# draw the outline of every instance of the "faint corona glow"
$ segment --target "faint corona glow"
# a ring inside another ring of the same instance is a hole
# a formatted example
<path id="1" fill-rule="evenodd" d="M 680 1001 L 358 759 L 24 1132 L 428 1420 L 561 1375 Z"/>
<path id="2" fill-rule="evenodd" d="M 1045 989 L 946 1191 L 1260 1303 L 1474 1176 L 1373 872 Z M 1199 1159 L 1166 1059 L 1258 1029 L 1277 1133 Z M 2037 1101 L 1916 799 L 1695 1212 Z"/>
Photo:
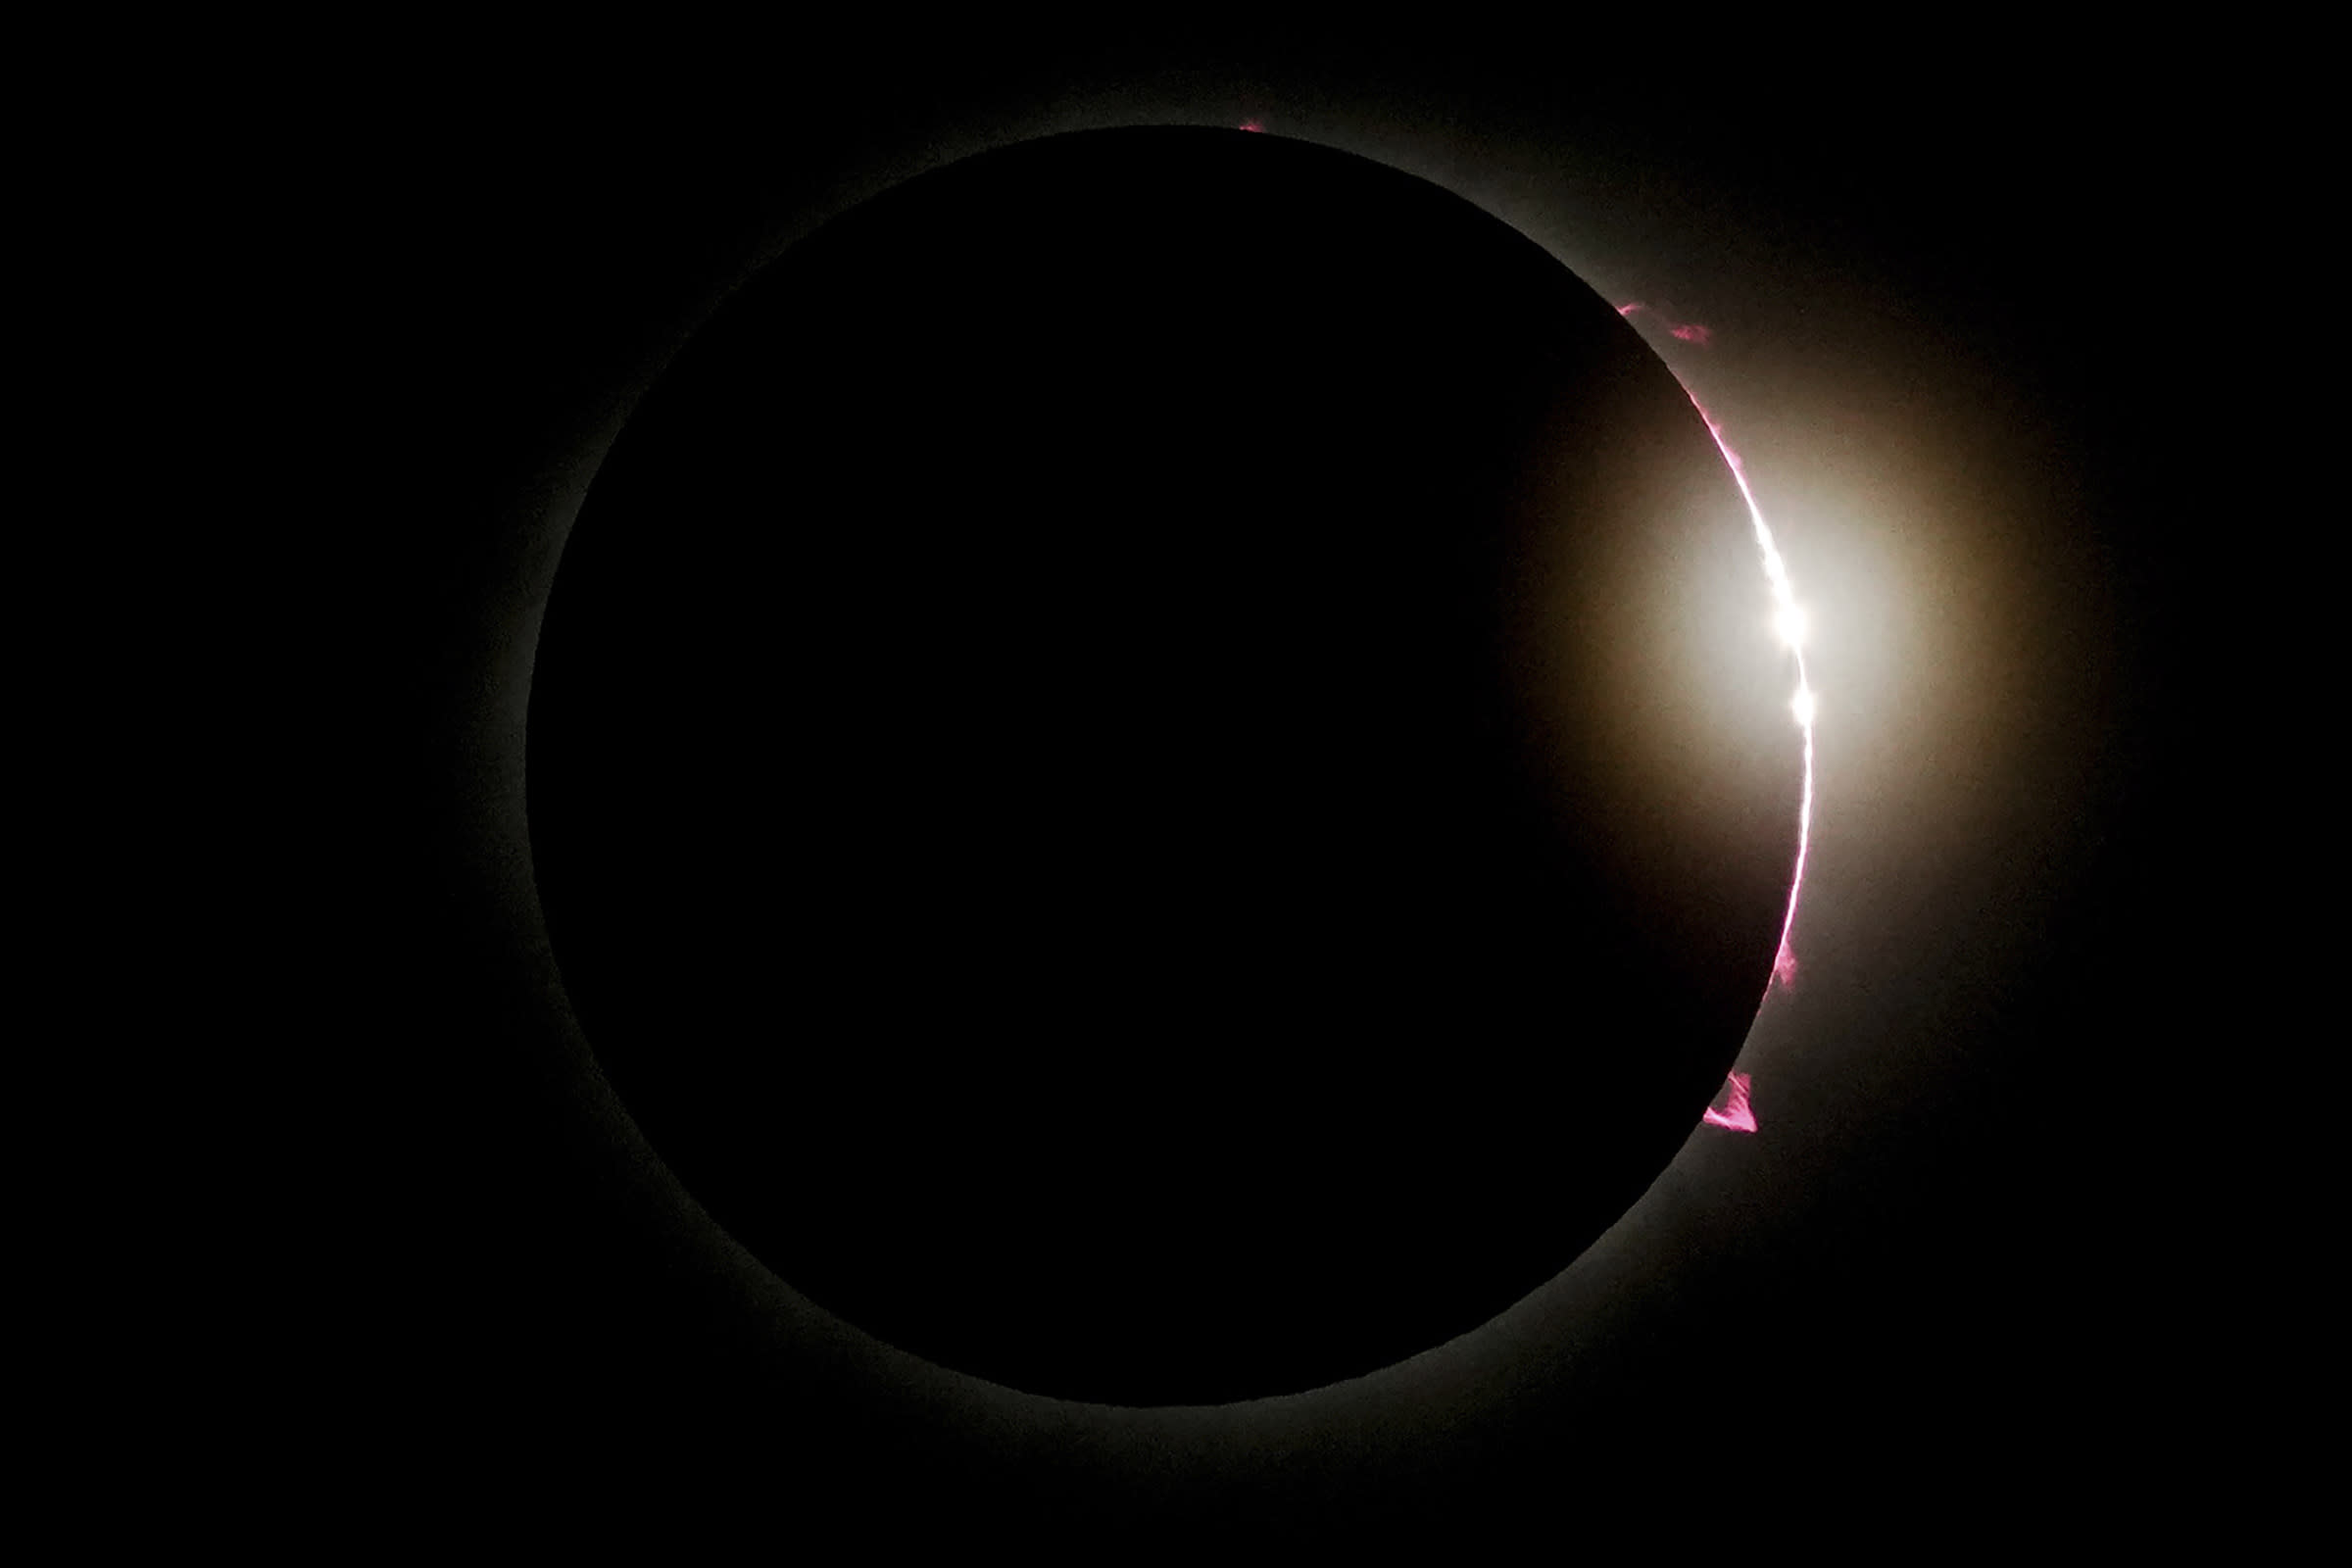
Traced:
<path id="1" fill-rule="evenodd" d="M 1759 1127 L 1750 1102 L 1750 1075 L 1735 1071 L 1727 1078 L 1725 1103 L 1720 1107 L 1709 1106 L 1702 1118 L 1704 1124 L 1745 1133 L 1755 1133 Z"/>

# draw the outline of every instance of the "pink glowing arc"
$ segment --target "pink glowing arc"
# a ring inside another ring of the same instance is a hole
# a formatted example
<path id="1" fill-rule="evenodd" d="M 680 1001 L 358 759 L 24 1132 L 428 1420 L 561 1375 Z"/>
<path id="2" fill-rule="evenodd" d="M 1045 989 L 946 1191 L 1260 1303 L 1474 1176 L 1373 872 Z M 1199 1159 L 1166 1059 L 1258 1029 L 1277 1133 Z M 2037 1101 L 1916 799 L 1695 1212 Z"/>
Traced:
<path id="1" fill-rule="evenodd" d="M 1813 694 L 1800 643 L 1790 641 L 1797 671 L 1796 715 L 1802 737 L 1803 773 L 1799 814 L 1799 839 L 1788 899 L 1766 996 L 1775 984 L 1787 989 L 1793 984 L 1797 967 L 1791 940 L 1809 851 L 1815 780 L 1814 715 Z M 1732 473 L 1748 514 L 1777 609 L 1788 613 L 1796 609 L 1794 591 L 1777 542 L 1749 484 L 1742 460 L 1728 440 L 1721 425 L 1678 371 L 1677 378 L 1706 426 Z M 1669 324 L 1670 333 L 1679 339 L 1705 344 L 1712 334 L 1696 323 Z M 1622 318 L 1649 312 L 1649 307 L 1639 301 L 1616 307 Z"/>
<path id="2" fill-rule="evenodd" d="M 1802 735 L 1802 786 L 1799 809 L 1799 836 L 1788 902 L 1765 999 L 1775 987 L 1793 987 L 1798 966 L 1791 940 L 1809 853 L 1815 783 L 1815 702 L 1798 631 L 1788 634 L 1797 672 L 1797 689 L 1791 705 Z M 1675 372 L 1728 466 L 1743 501 L 1762 556 L 1777 611 L 1801 624 L 1786 564 L 1749 483 L 1742 461 L 1727 439 L 1721 425 L 1679 372 Z M 1726 1105 L 1705 1112 L 1702 1123 L 1751 1133 L 1757 1128 L 1749 1101 L 1749 1077 L 1736 1071 L 1728 1077 Z M 1678 340 L 1707 348 L 1713 334 L 1702 323 L 1667 321 L 1667 331 Z M 1638 300 L 1617 306 L 1621 318 L 1654 312 Z"/>
<path id="3" fill-rule="evenodd" d="M 1788 899 L 1772 973 L 1772 982 L 1786 988 L 1793 983 L 1797 967 L 1791 941 L 1809 851 L 1815 782 L 1814 719 L 1810 702 L 1812 691 L 1801 646 L 1790 644 L 1796 665 L 1803 766 L 1799 815 L 1799 837 Z M 1791 608 L 1795 603 L 1785 563 L 1751 488 L 1740 458 L 1726 438 L 1720 424 L 1686 383 L 1685 389 L 1726 461 L 1745 504 L 1778 604 Z"/>

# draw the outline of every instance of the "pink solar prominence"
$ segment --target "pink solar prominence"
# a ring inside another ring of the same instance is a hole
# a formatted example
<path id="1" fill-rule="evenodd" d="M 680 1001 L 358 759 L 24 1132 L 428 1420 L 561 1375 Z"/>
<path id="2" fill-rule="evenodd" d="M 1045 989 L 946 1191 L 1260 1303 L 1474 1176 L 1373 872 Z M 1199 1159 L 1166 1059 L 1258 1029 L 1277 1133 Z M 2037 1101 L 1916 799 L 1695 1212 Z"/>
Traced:
<path id="1" fill-rule="evenodd" d="M 1748 1074 L 1735 1071 L 1730 1074 L 1727 1081 L 1724 1105 L 1705 1110 L 1702 1119 L 1704 1124 L 1746 1133 L 1755 1133 L 1758 1125 L 1751 1108 L 1749 1097 L 1751 1079 Z"/>

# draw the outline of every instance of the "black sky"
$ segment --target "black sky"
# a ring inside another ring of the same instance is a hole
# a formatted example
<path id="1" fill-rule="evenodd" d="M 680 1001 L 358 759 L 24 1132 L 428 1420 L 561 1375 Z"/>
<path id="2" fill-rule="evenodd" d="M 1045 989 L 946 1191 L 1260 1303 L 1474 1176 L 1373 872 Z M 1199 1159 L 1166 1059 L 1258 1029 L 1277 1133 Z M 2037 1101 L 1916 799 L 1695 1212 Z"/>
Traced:
<path id="1" fill-rule="evenodd" d="M 1695 1499 L 1755 1487 L 1786 1521 L 1820 1497 L 2081 1496 L 2084 1465 L 2152 1463 L 2168 1442 L 2155 1365 L 2181 1354 L 2185 1187 L 2133 1105 L 2187 1025 L 2182 999 L 2149 983 L 2179 944 L 2168 862 L 2183 797 L 2178 596 L 2194 494 L 2150 464 L 2188 416 L 2155 394 L 2147 255 L 2169 182 L 2195 175 L 2194 139 L 2123 93 L 2090 101 L 2063 70 L 1864 84 L 1572 92 L 1606 67 L 1508 45 L 1373 48 L 1326 39 L 1307 45 L 796 50 L 760 91 L 638 74 L 387 106 L 333 166 L 367 223 L 349 341 L 363 385 L 355 486 L 380 502 L 358 587 L 373 658 L 348 695 L 373 745 L 345 831 L 351 911 L 370 931 L 335 1008 L 411 1131 L 377 1165 L 385 1221 L 354 1227 L 370 1293 L 320 1336 L 351 1358 L 313 1406 L 370 1465 L 455 1467 L 507 1497 L 536 1497 L 545 1472 L 598 1475 L 612 1503 L 692 1494 L 698 1516 L 747 1507 L 777 1524 L 848 1508 L 905 1528 L 1063 1530 L 1133 1542 L 1179 1531 L 1474 1530 L 1620 1506 L 1629 1480 Z M 1763 1131 L 1692 1146 L 1638 1217 L 1477 1349 L 1308 1406 L 1110 1419 L 933 1382 L 788 1303 L 665 1205 L 661 1172 L 612 1154 L 620 1130 L 581 1079 L 551 1012 L 553 977 L 507 916 L 531 875 L 514 847 L 521 779 L 501 768 L 537 608 L 513 596 L 548 564 L 516 519 L 584 478 L 567 453 L 613 424 L 657 353 L 802 217 L 1018 130 L 1251 120 L 1433 176 L 1576 263 L 1589 283 L 1711 326 L 1711 347 L 1675 360 L 1740 443 L 1823 625 L 1823 844 L 1796 989 L 1774 1000 L 1750 1044 Z"/>

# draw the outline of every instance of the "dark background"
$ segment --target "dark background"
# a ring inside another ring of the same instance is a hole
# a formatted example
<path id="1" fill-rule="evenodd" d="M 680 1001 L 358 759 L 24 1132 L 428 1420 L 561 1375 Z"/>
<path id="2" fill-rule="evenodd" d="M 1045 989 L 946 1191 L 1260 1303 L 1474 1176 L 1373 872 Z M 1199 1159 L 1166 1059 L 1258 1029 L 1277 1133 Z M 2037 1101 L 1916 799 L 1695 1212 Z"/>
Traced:
<path id="1" fill-rule="evenodd" d="M 372 95 L 322 176 L 362 217 L 335 333 L 358 376 L 351 487 L 371 518 L 348 591 L 372 653 L 344 698 L 365 739 L 328 852 L 355 942 L 330 1005 L 407 1132 L 373 1167 L 382 1218 L 349 1224 L 363 1283 L 320 1305 L 327 1372 L 304 1406 L 355 1456 L 343 1478 L 537 1499 L 548 1477 L 597 1477 L 605 1506 L 688 1496 L 696 1519 L 749 1505 L 777 1524 L 844 1509 L 896 1530 L 1006 1524 L 1146 1540 L 1174 1531 L 1468 1530 L 1631 1510 L 1654 1489 L 1688 1510 L 1635 1516 L 1691 1532 L 1709 1505 L 1787 1521 L 1834 1496 L 1903 1506 L 2098 1506 L 2166 1467 L 2219 1362 L 2201 1334 L 2226 1232 L 2219 1189 L 2185 1161 L 2175 1064 L 2205 1024 L 2174 863 L 2190 790 L 2183 534 L 2214 508 L 2197 468 L 2156 462 L 2210 413 L 2209 382 L 2148 325 L 2207 309 L 2159 249 L 2184 194 L 2215 178 L 2190 104 L 2079 59 L 1831 80 L 1695 79 L 1629 44 L 1347 39 L 1096 46 L 964 38 L 912 49 L 802 38 L 768 47 L 756 82 L 699 61 L 490 74 L 461 90 Z M 610 1158 L 616 1128 L 545 1024 L 553 976 L 493 912 L 529 883 L 508 851 L 519 780 L 481 769 L 479 739 L 519 718 L 484 703 L 525 652 L 493 586 L 539 568 L 498 520 L 575 480 L 561 454 L 615 417 L 642 367 L 774 232 L 772 220 L 1019 129 L 1156 119 L 1241 122 L 1412 162 L 1563 251 L 1593 285 L 1709 324 L 1714 344 L 1688 371 L 1741 447 L 1822 625 L 1823 854 L 1797 988 L 1770 1005 L 1750 1043 L 1763 1131 L 1694 1147 L 1611 1240 L 1483 1342 L 1313 1405 L 1112 1419 L 934 1383 L 761 1291 L 662 1207 L 660 1172 Z M 1606 83 L 1639 52 L 1642 90 Z"/>

